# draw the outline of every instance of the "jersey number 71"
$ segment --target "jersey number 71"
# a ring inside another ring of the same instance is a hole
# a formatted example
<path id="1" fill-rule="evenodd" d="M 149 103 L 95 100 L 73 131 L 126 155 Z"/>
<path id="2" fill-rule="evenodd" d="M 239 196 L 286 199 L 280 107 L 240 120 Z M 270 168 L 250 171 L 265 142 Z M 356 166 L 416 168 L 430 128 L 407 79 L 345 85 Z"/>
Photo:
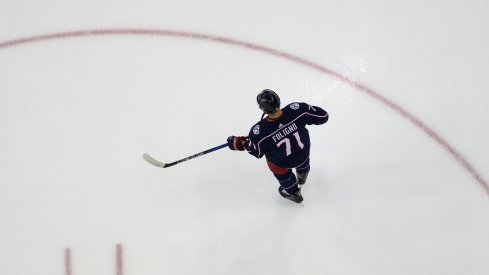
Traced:
<path id="1" fill-rule="evenodd" d="M 286 154 L 286 156 L 288 156 L 292 153 L 291 140 L 287 137 L 278 142 L 276 145 L 279 147 L 283 144 L 285 144 Z M 298 132 L 294 132 L 293 136 L 297 142 L 297 143 L 301 150 L 302 149 L 304 148 L 304 144 L 302 143 Z"/>

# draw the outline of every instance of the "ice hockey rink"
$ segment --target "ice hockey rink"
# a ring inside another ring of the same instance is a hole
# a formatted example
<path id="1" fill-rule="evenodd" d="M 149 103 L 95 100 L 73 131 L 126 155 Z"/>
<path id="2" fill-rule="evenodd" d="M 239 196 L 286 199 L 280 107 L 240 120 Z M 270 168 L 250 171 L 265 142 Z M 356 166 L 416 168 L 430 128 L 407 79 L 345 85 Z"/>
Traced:
<path id="1" fill-rule="evenodd" d="M 31 1 L 3 0 L 0 9 L 0 275 L 54 274 L 65 275 L 104 274 L 128 275 L 175 274 L 327 274 L 331 275 L 454 274 L 489 274 L 489 70 L 488 1 L 396 1 L 378 0 L 356 1 L 189 1 L 112 1 Z M 164 162 L 174 161 L 227 142 L 228 135 L 245 135 L 261 115 L 254 98 L 265 87 L 277 91 L 284 104 L 299 101 L 323 107 L 331 116 L 326 125 L 309 127 L 312 143 L 310 176 L 302 190 L 304 207 L 284 199 L 277 192 L 278 184 L 263 160 L 225 148 L 162 170 L 142 160 L 145 152 Z"/>

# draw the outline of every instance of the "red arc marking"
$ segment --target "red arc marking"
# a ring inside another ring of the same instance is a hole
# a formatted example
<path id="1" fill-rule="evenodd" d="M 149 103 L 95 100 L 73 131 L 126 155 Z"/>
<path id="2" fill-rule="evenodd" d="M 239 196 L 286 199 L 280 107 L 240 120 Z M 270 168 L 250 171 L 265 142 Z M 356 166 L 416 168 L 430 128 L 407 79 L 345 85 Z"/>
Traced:
<path id="1" fill-rule="evenodd" d="M 272 55 L 297 63 L 328 75 L 334 78 L 338 79 L 375 99 L 402 116 L 430 137 L 443 148 L 479 183 L 489 197 L 489 185 L 487 182 L 466 158 L 444 139 L 441 135 L 437 133 L 425 123 L 396 103 L 370 88 L 341 74 L 319 64 L 291 54 L 282 51 L 252 43 L 220 36 L 197 33 L 168 30 L 142 29 L 103 29 L 101 30 L 91 30 L 67 32 L 50 34 L 28 37 L 15 40 L 0 42 L 0 49 L 18 46 L 25 44 L 49 40 L 65 39 L 69 38 L 111 35 L 137 35 L 175 37 L 215 42 L 248 49 Z"/>

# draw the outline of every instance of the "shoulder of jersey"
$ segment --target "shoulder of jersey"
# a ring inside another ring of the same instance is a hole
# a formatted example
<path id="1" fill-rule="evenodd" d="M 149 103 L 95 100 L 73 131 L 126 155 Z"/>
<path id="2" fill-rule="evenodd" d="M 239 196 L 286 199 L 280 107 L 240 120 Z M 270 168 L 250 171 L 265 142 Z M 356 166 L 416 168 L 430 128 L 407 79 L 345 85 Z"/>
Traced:
<path id="1" fill-rule="evenodd" d="M 308 104 L 303 103 L 295 102 L 290 104 L 285 108 L 295 111 L 297 111 L 301 109 L 305 109 L 303 108 Z"/>
<path id="2" fill-rule="evenodd" d="M 256 136 L 260 134 L 261 133 L 260 124 L 261 123 L 258 123 L 256 124 L 252 127 L 251 132 Z"/>

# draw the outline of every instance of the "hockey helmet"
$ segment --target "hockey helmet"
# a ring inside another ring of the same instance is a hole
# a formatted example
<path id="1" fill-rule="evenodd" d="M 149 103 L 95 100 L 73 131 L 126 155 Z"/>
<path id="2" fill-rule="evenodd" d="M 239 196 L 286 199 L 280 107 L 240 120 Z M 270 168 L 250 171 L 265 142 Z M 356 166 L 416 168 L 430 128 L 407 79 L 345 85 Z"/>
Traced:
<path id="1" fill-rule="evenodd" d="M 262 111 L 268 114 L 276 112 L 280 107 L 280 99 L 278 95 L 272 90 L 268 89 L 264 90 L 258 94 L 257 98 L 257 102 L 259 106 Z"/>

